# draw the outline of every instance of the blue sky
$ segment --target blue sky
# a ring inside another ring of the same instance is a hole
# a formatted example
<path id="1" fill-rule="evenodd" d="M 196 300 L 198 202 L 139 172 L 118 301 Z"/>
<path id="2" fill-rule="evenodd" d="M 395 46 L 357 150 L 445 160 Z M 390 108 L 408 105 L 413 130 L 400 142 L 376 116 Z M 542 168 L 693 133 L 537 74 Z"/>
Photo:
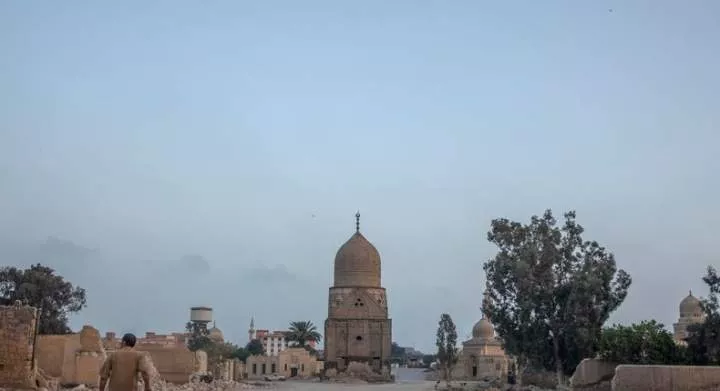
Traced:
<path id="1" fill-rule="evenodd" d="M 493 217 L 525 220 L 549 207 L 558 212 L 575 209 L 588 234 L 615 252 L 619 265 L 634 276 L 630 296 L 613 320 L 626 322 L 654 318 L 670 325 L 677 316 L 677 305 L 690 288 L 705 295 L 700 278 L 707 264 L 717 264 L 716 238 L 720 233 L 718 169 L 720 102 L 718 1 L 503 1 L 248 1 L 62 2 L 25 0 L 0 2 L 0 215 L 0 233 L 8 263 L 41 259 L 70 275 L 79 271 L 71 256 L 61 263 L 48 248 L 47 236 L 67 241 L 92 262 L 76 278 L 89 289 L 90 305 L 75 321 L 118 331 L 171 330 L 186 319 L 191 305 L 212 305 L 225 336 L 242 341 L 252 313 L 259 327 L 281 328 L 299 316 L 323 324 L 335 250 L 353 233 L 355 210 L 362 210 L 362 232 L 380 249 L 396 341 L 430 351 L 440 312 L 451 312 L 464 337 L 478 318 L 484 280 L 481 264 L 494 254 L 484 235 Z M 174 282 L 128 277 L 117 282 L 106 271 L 143 275 L 151 260 L 179 274 Z M 188 255 L 198 255 L 210 265 L 202 284 L 192 284 L 197 272 L 176 265 Z M 109 300 L 117 311 L 141 311 L 142 319 L 113 318 L 100 302 Z M 305 292 L 291 299 L 277 299 L 276 285 Z M 163 291 L 143 299 L 145 311 L 132 307 L 143 293 Z M 127 301 L 117 295 L 138 286 Z"/>

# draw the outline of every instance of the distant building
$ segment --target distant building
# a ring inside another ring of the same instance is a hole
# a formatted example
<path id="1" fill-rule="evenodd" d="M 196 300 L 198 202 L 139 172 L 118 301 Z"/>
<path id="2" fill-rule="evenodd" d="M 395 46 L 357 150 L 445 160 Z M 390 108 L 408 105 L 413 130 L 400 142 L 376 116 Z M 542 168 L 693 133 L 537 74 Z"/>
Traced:
<path id="1" fill-rule="evenodd" d="M 305 378 L 315 376 L 319 373 L 322 368 L 322 363 L 304 349 L 300 348 L 289 348 L 276 355 L 268 355 L 264 356 L 260 355 L 248 357 L 246 361 L 245 369 L 249 379 L 257 380 L 262 379 L 266 376 L 273 374 L 283 375 L 287 378 Z"/>
<path id="2" fill-rule="evenodd" d="M 294 347 L 294 343 L 288 339 L 290 332 L 288 331 L 271 331 L 267 329 L 255 329 L 254 318 L 251 318 L 250 327 L 248 331 L 248 342 L 256 339 L 262 343 L 267 356 L 278 356 L 280 352 L 284 351 L 290 347 Z M 317 342 L 311 341 L 306 344 L 314 349 Z"/>
<path id="3" fill-rule="evenodd" d="M 138 336 L 137 339 L 137 345 L 156 345 L 166 347 L 182 346 L 186 344 L 189 337 L 188 333 L 157 334 L 154 332 L 146 332 L 144 337 Z M 107 332 L 102 342 L 106 350 L 114 350 L 119 347 L 121 340 L 116 334 L 115 332 Z"/>
<path id="4" fill-rule="evenodd" d="M 288 347 L 287 331 L 276 331 L 262 330 L 258 330 L 257 335 L 257 339 L 261 341 L 264 347 L 267 356 L 278 356 L 279 353 L 287 349 Z"/>
<path id="5" fill-rule="evenodd" d="M 687 327 L 693 324 L 703 323 L 706 318 L 699 299 L 694 296 L 691 291 L 690 291 L 688 296 L 681 301 L 679 307 L 679 317 L 678 322 L 673 325 L 674 332 L 673 335 L 675 342 L 681 345 L 686 345 L 685 339 L 688 337 Z"/>

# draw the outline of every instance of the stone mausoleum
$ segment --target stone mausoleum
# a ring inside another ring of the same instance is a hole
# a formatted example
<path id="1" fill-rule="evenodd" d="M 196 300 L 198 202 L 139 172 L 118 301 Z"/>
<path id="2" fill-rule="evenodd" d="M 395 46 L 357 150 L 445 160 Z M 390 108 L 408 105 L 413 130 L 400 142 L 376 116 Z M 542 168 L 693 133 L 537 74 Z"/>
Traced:
<path id="1" fill-rule="evenodd" d="M 688 337 L 688 326 L 695 324 L 703 323 L 705 319 L 705 314 L 702 308 L 700 300 L 694 296 L 691 291 L 679 304 L 679 317 L 678 322 L 673 325 L 673 335 L 675 342 L 681 345 L 686 345 L 685 339 Z"/>
<path id="2" fill-rule="evenodd" d="M 391 355 L 391 333 L 392 323 L 388 316 L 388 305 L 386 291 L 381 285 L 381 260 L 378 250 L 360 233 L 359 224 L 360 213 L 356 217 L 356 232 L 340 248 L 335 256 L 333 286 L 329 288 L 328 317 L 325 323 L 324 343 L 325 349 L 325 369 L 333 368 L 343 372 L 351 362 L 367 363 L 376 372 L 389 371 L 389 359 Z"/>

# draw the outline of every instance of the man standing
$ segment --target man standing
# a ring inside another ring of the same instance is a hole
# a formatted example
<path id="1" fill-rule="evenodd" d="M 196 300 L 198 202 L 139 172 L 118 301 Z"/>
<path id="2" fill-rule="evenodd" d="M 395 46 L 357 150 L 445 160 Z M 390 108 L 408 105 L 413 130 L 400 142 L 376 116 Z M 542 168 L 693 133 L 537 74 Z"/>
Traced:
<path id="1" fill-rule="evenodd" d="M 109 382 L 109 391 L 136 391 L 138 380 L 137 373 L 141 373 L 144 384 L 144 391 L 152 391 L 150 383 L 150 364 L 146 355 L 135 350 L 136 338 L 133 334 L 128 333 L 122 337 L 121 348 L 108 357 L 105 361 L 100 372 L 100 391 L 104 391 Z"/>

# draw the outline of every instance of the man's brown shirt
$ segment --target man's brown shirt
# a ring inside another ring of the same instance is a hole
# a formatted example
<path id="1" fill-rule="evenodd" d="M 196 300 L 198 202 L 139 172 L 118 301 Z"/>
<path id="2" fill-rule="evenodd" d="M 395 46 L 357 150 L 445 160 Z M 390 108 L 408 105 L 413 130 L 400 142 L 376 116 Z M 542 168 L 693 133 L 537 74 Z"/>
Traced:
<path id="1" fill-rule="evenodd" d="M 109 379 L 108 384 L 109 391 L 136 391 L 138 380 L 138 373 L 144 373 L 149 375 L 150 367 L 146 355 L 131 348 L 123 348 L 111 354 L 105 361 L 100 372 L 100 379 Z"/>

